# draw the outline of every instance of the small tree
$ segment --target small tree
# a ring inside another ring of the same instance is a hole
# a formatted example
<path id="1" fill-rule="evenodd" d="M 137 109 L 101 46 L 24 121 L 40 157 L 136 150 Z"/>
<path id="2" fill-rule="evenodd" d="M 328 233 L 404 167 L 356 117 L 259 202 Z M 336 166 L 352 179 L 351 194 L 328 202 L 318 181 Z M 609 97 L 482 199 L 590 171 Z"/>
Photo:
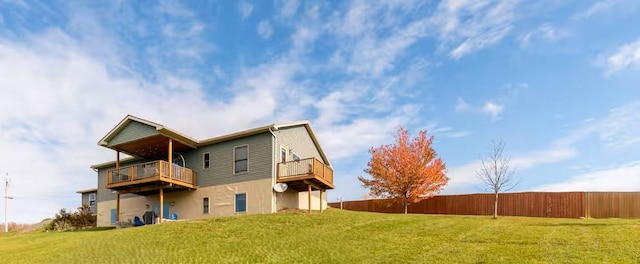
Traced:
<path id="1" fill-rule="evenodd" d="M 389 198 L 402 203 L 406 215 L 408 205 L 431 197 L 439 192 L 447 183 L 449 179 L 445 175 L 446 167 L 442 160 L 437 157 L 436 151 L 432 148 L 433 136 L 427 137 L 427 131 L 420 131 L 418 136 L 410 140 L 408 131 L 399 126 L 395 144 L 383 145 L 379 147 L 369 149 L 372 156 L 364 171 L 370 175 L 372 179 L 367 179 L 361 176 L 358 177 L 364 187 L 370 189 L 370 196 L 381 198 Z"/>
<path id="2" fill-rule="evenodd" d="M 498 196 L 500 192 L 505 192 L 511 190 L 518 184 L 520 179 L 516 177 L 515 170 L 511 168 L 511 157 L 503 154 L 505 143 L 502 141 L 497 141 L 493 140 L 492 143 L 493 148 L 486 158 L 481 158 L 481 167 L 475 172 L 482 181 L 494 194 L 494 207 L 493 218 L 496 219 L 498 214 Z"/>

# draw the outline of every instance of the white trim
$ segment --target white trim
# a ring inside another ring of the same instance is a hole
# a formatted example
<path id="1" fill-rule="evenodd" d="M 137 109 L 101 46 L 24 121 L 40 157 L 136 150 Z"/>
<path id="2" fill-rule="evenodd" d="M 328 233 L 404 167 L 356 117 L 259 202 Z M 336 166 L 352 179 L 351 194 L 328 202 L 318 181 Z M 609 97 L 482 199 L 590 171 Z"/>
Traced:
<path id="1" fill-rule="evenodd" d="M 283 144 L 284 145 L 280 145 L 280 146 L 278 154 L 278 163 L 280 163 L 287 162 L 290 155 L 290 151 L 288 147 L 287 146 Z M 282 157 L 282 153 L 283 149 L 285 152 L 285 159 L 283 162 Z"/>
<path id="2" fill-rule="evenodd" d="M 211 168 L 212 163 L 211 160 L 212 162 L 211 153 L 209 152 L 205 152 L 203 153 L 202 154 L 202 168 L 203 170 L 207 170 Z M 205 155 L 208 154 L 209 158 L 208 157 L 209 166 L 207 167 L 205 167 Z"/>
<path id="3" fill-rule="evenodd" d="M 234 146 L 232 156 L 232 171 L 233 175 L 239 175 L 244 174 L 249 172 L 249 145 L 247 144 L 242 145 Z M 240 172 L 236 172 L 236 161 L 237 163 L 236 156 L 236 149 L 239 148 L 243 148 L 241 147 L 246 147 L 246 171 Z"/>

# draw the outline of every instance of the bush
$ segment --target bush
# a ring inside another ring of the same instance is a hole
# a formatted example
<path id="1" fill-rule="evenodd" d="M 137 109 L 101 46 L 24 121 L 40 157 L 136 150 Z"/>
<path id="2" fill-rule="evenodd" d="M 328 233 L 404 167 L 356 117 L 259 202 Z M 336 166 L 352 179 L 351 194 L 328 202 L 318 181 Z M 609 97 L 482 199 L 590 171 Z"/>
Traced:
<path id="1" fill-rule="evenodd" d="M 93 216 L 88 206 L 84 205 L 81 207 L 79 207 L 77 212 L 73 213 L 69 212 L 63 208 L 56 214 L 54 218 L 49 225 L 44 229 L 50 231 L 65 231 L 81 229 L 86 228 L 96 227 L 96 216 Z"/>

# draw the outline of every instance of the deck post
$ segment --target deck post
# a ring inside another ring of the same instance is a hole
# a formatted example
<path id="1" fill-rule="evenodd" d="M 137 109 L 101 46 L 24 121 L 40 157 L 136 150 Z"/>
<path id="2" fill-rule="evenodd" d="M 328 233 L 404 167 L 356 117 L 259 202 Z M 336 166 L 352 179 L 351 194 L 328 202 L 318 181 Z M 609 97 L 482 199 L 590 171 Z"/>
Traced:
<path id="1" fill-rule="evenodd" d="M 120 223 L 120 195 L 119 191 L 116 195 L 116 225 L 119 221 Z"/>
<path id="2" fill-rule="evenodd" d="M 323 210 L 322 204 L 323 205 L 322 201 L 322 197 L 323 189 L 320 189 L 319 192 L 319 198 L 320 212 L 324 211 Z"/>
<path id="3" fill-rule="evenodd" d="M 311 196 L 312 188 L 310 184 L 308 184 L 308 214 L 311 214 L 311 209 L 312 211 L 311 205 L 312 207 L 311 200 Z"/>
<path id="4" fill-rule="evenodd" d="M 173 170 L 172 161 L 173 143 L 171 138 L 169 138 L 168 149 L 168 156 L 169 170 L 168 175 L 169 179 L 172 179 Z"/>
<path id="5" fill-rule="evenodd" d="M 116 223 L 120 222 L 120 193 L 118 192 L 116 196 Z M 120 177 L 120 151 L 116 151 L 116 176 L 117 174 L 119 179 Z M 111 175 L 106 176 L 109 177 L 113 178 L 113 176 Z M 113 179 L 108 179 L 107 182 L 109 182 Z"/>
<path id="6" fill-rule="evenodd" d="M 159 189 L 159 200 L 160 204 L 159 209 L 159 223 L 162 223 L 163 221 L 163 198 L 164 200 L 163 193 L 163 189 L 161 186 Z"/>

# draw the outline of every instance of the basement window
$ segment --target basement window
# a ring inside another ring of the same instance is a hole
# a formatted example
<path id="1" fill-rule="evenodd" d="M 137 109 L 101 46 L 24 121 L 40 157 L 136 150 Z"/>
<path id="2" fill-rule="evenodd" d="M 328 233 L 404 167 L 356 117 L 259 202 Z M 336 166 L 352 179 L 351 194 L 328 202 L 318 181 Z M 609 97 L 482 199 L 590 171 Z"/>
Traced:
<path id="1" fill-rule="evenodd" d="M 209 214 L 209 199 L 208 197 L 204 197 L 203 200 L 203 214 Z"/>
<path id="2" fill-rule="evenodd" d="M 240 194 L 236 194 L 235 197 L 235 212 L 237 213 L 241 213 L 246 212 L 246 193 L 242 193 Z"/>

